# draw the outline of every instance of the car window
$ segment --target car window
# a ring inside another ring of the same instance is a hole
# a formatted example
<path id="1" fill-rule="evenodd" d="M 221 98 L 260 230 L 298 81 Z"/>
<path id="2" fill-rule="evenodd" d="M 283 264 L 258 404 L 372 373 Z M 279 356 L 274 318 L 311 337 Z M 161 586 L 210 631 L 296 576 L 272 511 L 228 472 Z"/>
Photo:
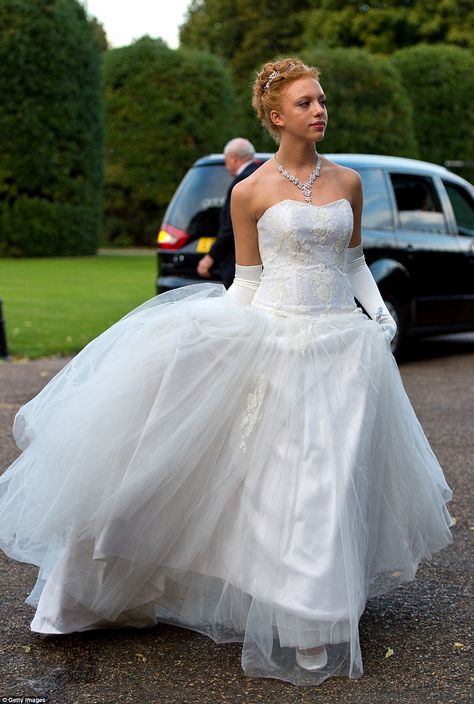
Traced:
<path id="1" fill-rule="evenodd" d="M 445 186 L 447 193 L 452 205 L 458 228 L 460 234 L 474 236 L 474 200 L 466 190 L 462 187 L 452 183 L 443 180 L 443 185 Z"/>
<path id="2" fill-rule="evenodd" d="M 223 164 L 210 164 L 191 168 L 185 176 L 168 209 L 165 216 L 166 223 L 185 231 L 192 237 L 215 236 L 217 232 L 219 219 L 219 213 L 224 201 L 231 179 L 230 175 Z"/>
<path id="3" fill-rule="evenodd" d="M 394 192 L 398 211 L 400 228 L 404 230 L 410 230 L 445 233 L 448 231 L 445 217 L 432 178 L 414 174 L 390 173 L 390 177 Z"/>
<path id="4" fill-rule="evenodd" d="M 372 229 L 393 229 L 394 227 L 392 208 L 386 184 L 384 173 L 382 169 L 361 169 L 357 169 L 362 179 L 363 197 L 362 227 Z"/>

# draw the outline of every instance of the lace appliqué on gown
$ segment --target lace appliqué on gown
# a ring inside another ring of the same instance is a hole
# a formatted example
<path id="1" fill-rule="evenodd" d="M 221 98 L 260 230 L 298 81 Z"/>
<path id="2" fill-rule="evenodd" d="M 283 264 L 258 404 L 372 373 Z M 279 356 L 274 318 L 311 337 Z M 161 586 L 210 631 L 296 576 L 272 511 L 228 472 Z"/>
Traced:
<path id="1" fill-rule="evenodd" d="M 246 452 L 247 448 L 247 441 L 250 435 L 262 417 L 262 406 L 269 381 L 268 376 L 262 375 L 255 380 L 251 389 L 247 396 L 245 411 L 241 419 L 240 426 L 241 433 L 239 446 L 242 452 Z"/>
<path id="2" fill-rule="evenodd" d="M 292 201 L 281 203 L 284 212 L 283 216 L 288 223 L 288 227 L 284 229 L 276 226 L 273 231 L 274 235 L 272 244 L 267 253 L 266 264 L 267 272 L 271 272 L 271 276 L 267 276 L 267 284 L 273 300 L 280 305 L 292 297 L 293 289 L 288 275 L 286 259 L 286 252 L 289 248 L 291 252 L 292 264 L 296 271 L 306 269 L 311 262 L 312 250 L 310 242 L 301 235 L 295 224 L 293 224 L 291 209 Z M 306 302 L 302 291 L 298 289 L 296 293 L 299 306 L 305 306 Z M 272 211 L 266 212 L 273 218 Z M 309 307 L 306 312 L 310 311 Z"/>
<path id="3" fill-rule="evenodd" d="M 333 242 L 337 239 L 338 223 L 338 219 L 331 208 L 320 208 L 317 220 L 309 208 L 306 212 L 306 221 L 310 231 L 314 237 L 317 244 L 324 245 L 330 240 Z"/>
<path id="4" fill-rule="evenodd" d="M 319 264 L 314 267 L 315 275 L 313 278 L 314 291 L 320 302 L 322 308 L 329 313 L 334 309 L 334 305 L 340 301 L 341 295 L 341 291 L 340 280 L 345 274 L 333 266 L 323 264 Z M 352 293 L 348 292 L 342 292 L 343 303 L 349 308 L 354 308 Z"/>
<path id="5" fill-rule="evenodd" d="M 353 311 L 356 307 L 351 288 L 345 272 L 345 250 L 351 237 L 353 221 L 352 208 L 345 198 L 322 207 L 291 200 L 283 201 L 265 212 L 259 220 L 259 245 L 264 266 L 261 284 L 254 299 L 254 304 L 271 309 L 278 315 L 283 314 L 302 316 L 339 311 Z"/>

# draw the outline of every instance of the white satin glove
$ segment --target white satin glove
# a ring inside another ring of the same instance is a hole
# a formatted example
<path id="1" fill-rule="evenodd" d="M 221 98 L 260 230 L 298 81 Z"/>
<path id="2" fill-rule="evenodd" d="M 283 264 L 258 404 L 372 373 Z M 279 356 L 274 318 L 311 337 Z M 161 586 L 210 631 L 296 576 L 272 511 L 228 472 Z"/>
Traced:
<path id="1" fill-rule="evenodd" d="M 235 264 L 235 276 L 232 284 L 229 288 L 226 293 L 228 295 L 240 305 L 250 304 L 260 284 L 260 280 L 263 267 L 262 265 L 241 265 Z"/>
<path id="2" fill-rule="evenodd" d="M 361 244 L 346 250 L 346 269 L 354 295 L 364 308 L 372 319 L 381 325 L 390 343 L 395 336 L 397 331 L 397 325 L 387 308 L 384 302 L 377 285 L 367 265 L 363 251 L 362 244 Z"/>

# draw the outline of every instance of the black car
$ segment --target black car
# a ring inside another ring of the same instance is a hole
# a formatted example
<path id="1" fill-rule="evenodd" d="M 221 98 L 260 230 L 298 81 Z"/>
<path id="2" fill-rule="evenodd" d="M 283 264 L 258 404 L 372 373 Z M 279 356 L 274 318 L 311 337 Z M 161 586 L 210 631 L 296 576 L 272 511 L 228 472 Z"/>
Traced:
<path id="1" fill-rule="evenodd" d="M 367 262 L 390 311 L 398 325 L 398 333 L 392 344 L 393 353 L 398 353 L 403 339 L 407 336 L 474 331 L 474 186 L 440 165 L 412 159 L 379 155 L 325 154 L 331 161 L 352 168 L 360 174 L 363 186 L 364 204 L 362 219 L 362 239 Z M 225 168 L 222 155 L 210 155 L 195 162 L 180 184 L 166 212 L 158 237 L 159 276 L 156 291 L 161 292 L 185 285 L 205 281 L 196 274 L 197 261 L 210 249 L 218 226 L 218 215 L 231 179 Z M 272 154 L 258 154 L 256 158 L 264 162 Z M 218 273 L 211 270 L 212 280 L 219 280 Z"/>

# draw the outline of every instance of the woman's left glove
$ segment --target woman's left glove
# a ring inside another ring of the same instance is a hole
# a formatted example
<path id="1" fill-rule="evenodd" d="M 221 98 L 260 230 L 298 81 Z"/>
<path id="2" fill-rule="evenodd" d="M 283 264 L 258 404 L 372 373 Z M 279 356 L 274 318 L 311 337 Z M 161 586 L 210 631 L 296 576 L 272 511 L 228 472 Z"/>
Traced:
<path id="1" fill-rule="evenodd" d="M 392 341 L 396 334 L 397 330 L 397 325 L 387 308 L 376 283 L 367 265 L 363 251 L 362 244 L 361 244 L 346 250 L 346 269 L 354 295 L 364 308 L 372 319 L 381 325 L 389 341 Z"/>
<path id="2" fill-rule="evenodd" d="M 376 313 L 375 320 L 381 325 L 389 340 L 391 342 L 395 336 L 397 332 L 397 326 L 395 321 L 388 311 L 385 305 L 383 306 L 379 306 Z"/>

